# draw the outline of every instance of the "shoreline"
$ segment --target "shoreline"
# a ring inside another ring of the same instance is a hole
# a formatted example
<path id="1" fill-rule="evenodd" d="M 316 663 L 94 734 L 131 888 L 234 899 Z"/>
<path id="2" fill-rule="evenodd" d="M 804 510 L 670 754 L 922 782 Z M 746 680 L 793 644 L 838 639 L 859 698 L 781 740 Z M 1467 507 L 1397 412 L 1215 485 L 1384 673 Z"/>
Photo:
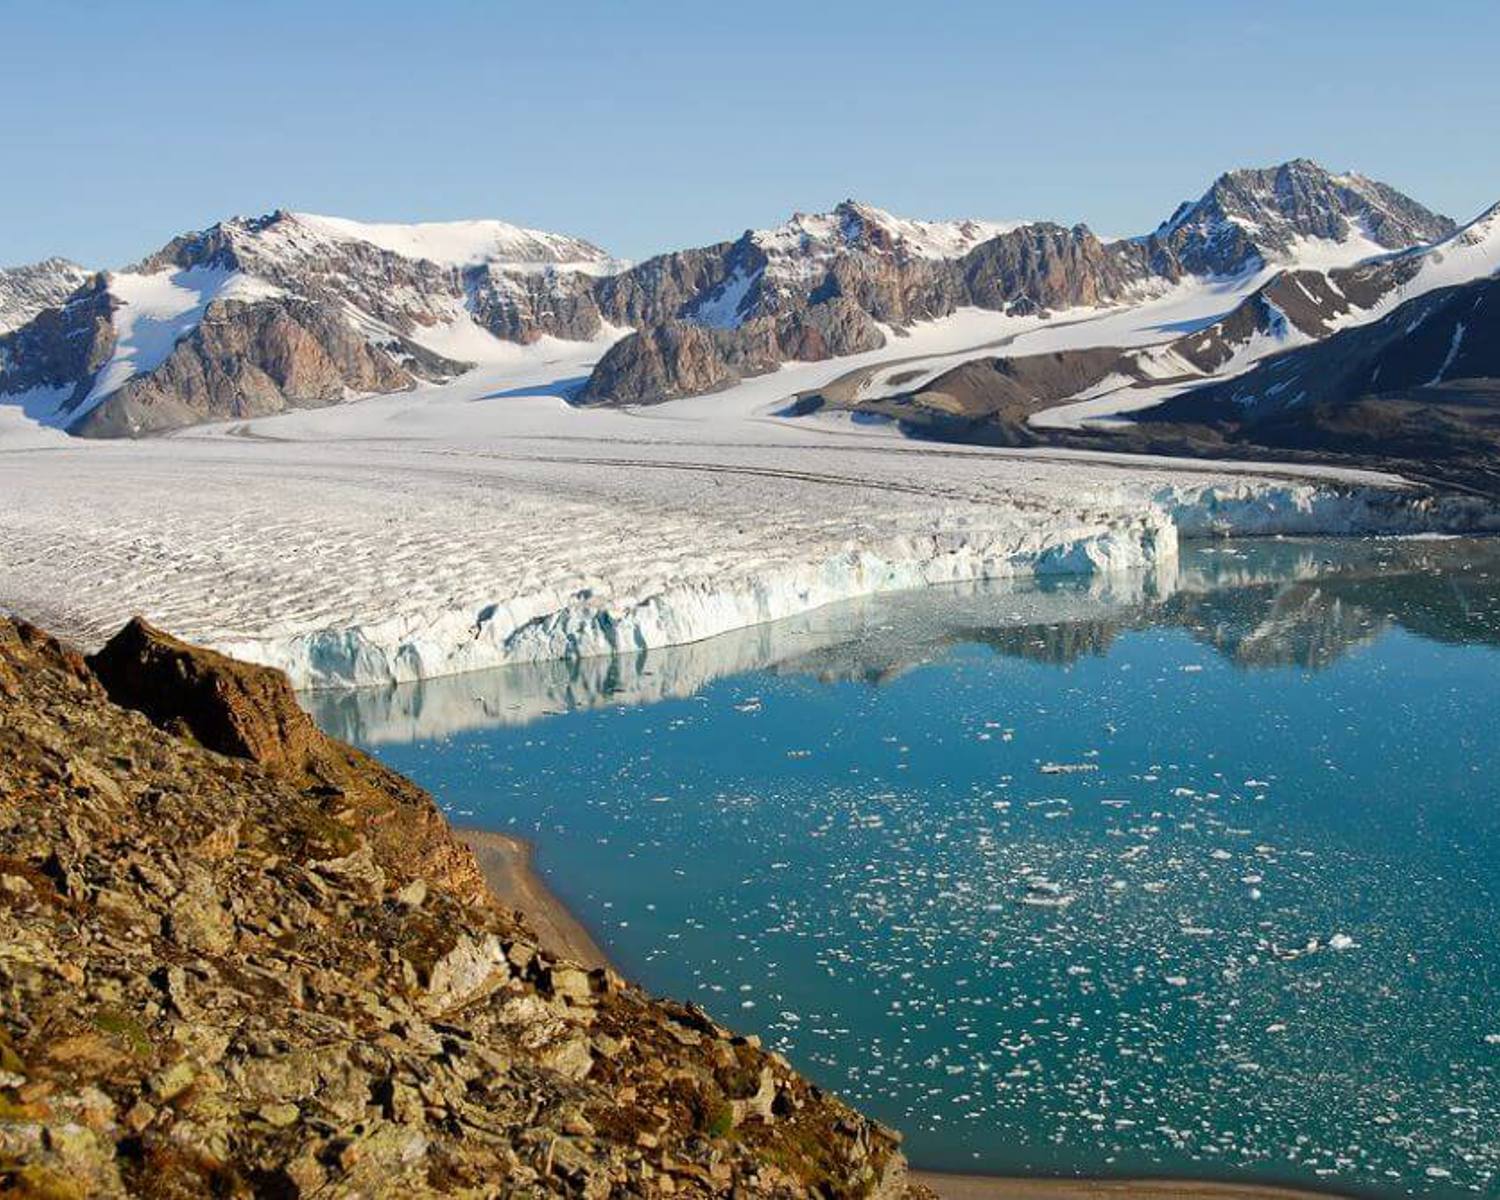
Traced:
<path id="1" fill-rule="evenodd" d="M 910 1179 L 934 1191 L 942 1200 L 1334 1200 L 1351 1194 L 1252 1182 L 1158 1178 L 1056 1177 L 1021 1177 L 927 1170 L 911 1167 Z M 454 826 L 455 835 L 474 851 L 487 884 L 502 904 L 521 910 L 546 949 L 589 967 L 614 967 L 603 950 L 587 929 L 546 884 L 534 867 L 534 845 L 527 839 L 506 833 Z"/>
<path id="2" fill-rule="evenodd" d="M 529 840 L 505 833 L 455 826 L 455 835 L 473 851 L 489 888 L 503 905 L 522 911 L 544 946 L 555 953 L 589 968 L 613 966 L 587 929 L 547 886 L 533 866 L 534 846 Z"/>

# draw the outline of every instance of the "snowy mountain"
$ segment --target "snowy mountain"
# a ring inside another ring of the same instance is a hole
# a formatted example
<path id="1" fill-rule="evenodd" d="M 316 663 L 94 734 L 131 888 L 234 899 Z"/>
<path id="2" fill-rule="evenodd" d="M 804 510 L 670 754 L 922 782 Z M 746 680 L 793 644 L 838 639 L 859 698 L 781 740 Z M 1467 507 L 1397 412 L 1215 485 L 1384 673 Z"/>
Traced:
<path id="1" fill-rule="evenodd" d="M 89 271 L 68 260 L 55 257 L 34 264 L 0 269 L 0 335 L 26 323 L 43 310 L 61 303 L 87 279 Z"/>
<path id="2" fill-rule="evenodd" d="M 1214 320 L 1183 333 L 1164 327 L 1156 344 L 1040 370 L 1027 368 L 968 378 L 1032 409 L 1117 376 L 1127 386 L 1240 373 L 1263 357 L 1378 316 L 1419 291 L 1473 276 L 1491 250 L 1479 223 L 1463 231 L 1382 183 L 1297 160 L 1273 168 L 1231 171 L 1147 236 L 1104 243 L 1084 225 L 906 219 L 854 199 L 716 244 L 670 252 L 630 266 L 585 240 L 490 220 L 387 225 L 290 211 L 230 220 L 179 237 L 138 264 L 93 278 L 65 263 L 0 274 L 0 298 L 16 327 L 0 334 L 0 391 L 42 420 L 91 435 L 139 435 L 201 421 L 328 404 L 451 377 L 544 337 L 611 343 L 578 396 L 586 404 L 634 404 L 710 392 L 793 361 L 814 361 L 879 349 L 915 325 L 974 308 L 1037 322 L 1064 313 L 1079 321 L 1197 289 L 1229 298 Z"/>
<path id="3" fill-rule="evenodd" d="M 1420 464 L 1419 471 L 1438 472 L 1492 492 L 1500 482 L 1500 278 L 1492 275 L 1465 283 L 1428 290 L 1392 307 L 1383 316 L 1271 358 L 1238 377 L 1189 392 L 1138 414 L 1139 429 L 1157 437 L 1165 430 L 1203 430 L 1231 445 L 1376 456 Z"/>
<path id="4" fill-rule="evenodd" d="M 691 285 L 670 290 L 668 304 L 644 305 L 612 315 L 639 333 L 616 344 L 599 364 L 580 398 L 591 403 L 643 403 L 715 389 L 788 361 L 823 358 L 877 349 L 886 342 L 886 330 L 948 315 L 965 305 L 1017 315 L 1104 307 L 1148 299 L 1183 283 L 1246 277 L 1275 267 L 1331 269 L 1447 237 L 1455 226 L 1387 185 L 1352 174 L 1335 174 L 1301 158 L 1276 167 L 1230 172 L 1146 237 L 1102 243 L 1085 227 L 972 221 L 941 223 L 908 221 L 851 200 L 827 214 L 795 216 L 777 229 L 746 232 L 738 241 L 698 251 Z M 1236 319 L 1229 338 L 1245 332 L 1249 311 Z M 670 269 L 661 273 L 680 286 L 685 272 Z M 1257 349 L 1273 346 L 1275 333 L 1254 343 Z M 661 270 L 660 259 L 637 270 Z M 1248 324 L 1271 320 L 1268 310 Z"/>
<path id="5" fill-rule="evenodd" d="M 1346 265 L 1357 259 L 1439 240 L 1455 231 L 1453 221 L 1430 211 L 1387 185 L 1356 174 L 1335 174 L 1308 159 L 1296 159 L 1275 167 L 1237 170 L 1224 174 L 1197 201 L 1185 203 L 1144 242 L 1155 268 L 1165 275 L 1231 275 L 1257 266 L 1277 264 Z"/>
<path id="6" fill-rule="evenodd" d="M 1440 288 L 1492 276 L 1500 267 L 1500 208 L 1499 204 L 1469 224 L 1430 245 L 1379 255 L 1352 265 L 1321 270 L 1308 266 L 1278 273 L 1221 320 L 1172 346 L 1195 370 L 1205 374 L 1232 374 L 1273 353 L 1323 339 L 1341 330 L 1372 322 L 1409 300 Z"/>
<path id="7" fill-rule="evenodd" d="M 1140 278 L 1084 226 L 984 221 L 926 222 L 901 218 L 849 199 L 825 214 L 798 214 L 776 229 L 748 231 L 735 241 L 649 260 L 602 287 L 601 305 L 610 320 L 638 330 L 609 349 L 579 397 L 584 403 L 646 403 L 713 390 L 793 360 L 812 361 L 877 349 L 886 344 L 888 333 L 972 306 L 1018 315 L 1121 301 L 1138 288 Z"/>
<path id="8" fill-rule="evenodd" d="M 377 226 L 307 214 L 278 212 L 259 218 L 235 218 L 177 238 L 142 262 L 87 283 L 0 341 L 0 392 L 28 395 L 31 408 L 79 433 L 111 435 L 144 433 L 208 419 L 259 414 L 411 387 L 416 381 L 445 379 L 504 352 L 504 342 L 528 343 L 546 335 L 587 340 L 603 329 L 591 292 L 595 277 L 622 268 L 600 249 L 579 239 L 489 221 Z"/>
<path id="9" fill-rule="evenodd" d="M 1222 317 L 1163 342 L 1136 347 L 1088 343 L 1047 353 L 972 358 L 886 395 L 858 398 L 851 407 L 897 419 L 910 432 L 957 440 L 1023 445 L 1054 441 L 1186 454 L 1303 453 L 1354 455 L 1418 474 L 1437 471 L 1467 487 L 1495 488 L 1500 479 L 1500 214 L 1500 205 L 1435 244 L 1380 256 L 1345 268 L 1271 271 Z M 1095 409 L 1100 397 L 1117 417 L 1098 425 L 1063 418 L 1069 411 Z M 816 403 L 838 403 L 838 396 L 818 395 Z"/>

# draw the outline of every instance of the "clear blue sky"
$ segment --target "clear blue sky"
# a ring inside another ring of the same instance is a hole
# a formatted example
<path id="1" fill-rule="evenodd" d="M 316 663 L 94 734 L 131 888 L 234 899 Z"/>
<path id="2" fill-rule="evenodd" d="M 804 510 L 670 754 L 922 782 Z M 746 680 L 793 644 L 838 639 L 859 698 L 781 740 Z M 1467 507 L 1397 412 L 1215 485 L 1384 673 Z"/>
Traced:
<path id="1" fill-rule="evenodd" d="M 842 2 L 551 3 L 403 2 L 0 0 L 0 263 L 60 253 L 98 267 L 133 260 L 180 231 L 280 206 L 392 221 L 489 215 L 590 237 L 625 257 L 714 240 L 852 195 L 913 216 L 1047 217 L 1115 234 L 1146 231 L 1225 168 L 1304 155 L 1384 179 L 1462 220 L 1500 198 L 1498 0 L 1230 3 Z"/>

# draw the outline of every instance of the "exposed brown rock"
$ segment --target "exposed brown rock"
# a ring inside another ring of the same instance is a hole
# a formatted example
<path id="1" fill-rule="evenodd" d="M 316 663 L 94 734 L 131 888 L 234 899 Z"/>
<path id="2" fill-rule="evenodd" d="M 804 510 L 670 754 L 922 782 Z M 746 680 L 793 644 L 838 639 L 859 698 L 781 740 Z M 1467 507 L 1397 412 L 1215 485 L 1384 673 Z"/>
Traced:
<path id="1" fill-rule="evenodd" d="M 304 771 L 312 748 L 321 736 L 296 701 L 280 671 L 236 662 L 218 653 L 191 646 L 155 628 L 139 617 L 133 619 L 86 661 L 115 703 L 143 712 L 156 725 L 191 738 L 208 749 L 231 756 L 248 758 L 272 769 Z"/>
<path id="2" fill-rule="evenodd" d="M 740 375 L 728 365 L 712 330 L 685 321 L 671 321 L 630 336 L 617 343 L 601 359 L 580 398 L 585 404 L 607 400 L 620 403 L 648 403 L 686 394 L 700 394 L 719 390 L 737 381 Z"/>
<path id="3" fill-rule="evenodd" d="M 651 999 L 605 968 L 587 972 L 539 947 L 522 919 L 465 882 L 478 876 L 468 851 L 430 852 L 449 834 L 427 794 L 299 721 L 276 674 L 196 650 L 136 622 L 97 657 L 97 679 L 76 655 L 25 625 L 0 620 L 0 1127 L 0 1191 L 21 1195 L 114 1197 L 451 1195 L 889 1197 L 908 1188 L 896 1139 L 693 1007 Z"/>
<path id="4" fill-rule="evenodd" d="M 466 364 L 450 362 L 401 340 L 393 348 L 405 364 L 356 333 L 336 308 L 302 301 L 278 300 L 252 303 L 216 302 L 208 307 L 201 322 L 179 342 L 160 366 L 123 384 L 71 427 L 73 432 L 88 436 L 137 436 L 209 420 L 270 415 L 290 408 L 319 407 L 342 401 L 352 393 L 392 392 L 411 387 L 417 378 L 408 367 L 421 366 L 423 378 L 460 373 Z"/>

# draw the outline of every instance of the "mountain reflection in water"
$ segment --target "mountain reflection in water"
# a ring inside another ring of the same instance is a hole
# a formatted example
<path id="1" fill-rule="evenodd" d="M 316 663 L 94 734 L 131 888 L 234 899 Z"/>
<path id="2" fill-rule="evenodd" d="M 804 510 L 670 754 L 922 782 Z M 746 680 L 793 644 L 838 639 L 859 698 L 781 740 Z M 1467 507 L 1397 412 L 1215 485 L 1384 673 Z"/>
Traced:
<path id="1" fill-rule="evenodd" d="M 1395 627 L 1437 642 L 1498 644 L 1500 635 L 1500 541 L 1470 539 L 1410 540 L 1204 542 L 1185 546 L 1177 563 L 1124 575 L 1001 580 L 861 598 L 687 645 L 598 657 L 525 664 L 389 687 L 305 693 L 303 700 L 323 728 L 343 739 L 368 745 L 423 740 L 467 730 L 523 725 L 560 712 L 611 705 L 633 706 L 692 695 L 715 680 L 751 671 L 880 684 L 964 645 L 984 645 L 1005 656 L 1061 665 L 1106 652 L 1121 633 L 1155 627 L 1181 628 L 1240 668 L 1323 668 Z"/>

